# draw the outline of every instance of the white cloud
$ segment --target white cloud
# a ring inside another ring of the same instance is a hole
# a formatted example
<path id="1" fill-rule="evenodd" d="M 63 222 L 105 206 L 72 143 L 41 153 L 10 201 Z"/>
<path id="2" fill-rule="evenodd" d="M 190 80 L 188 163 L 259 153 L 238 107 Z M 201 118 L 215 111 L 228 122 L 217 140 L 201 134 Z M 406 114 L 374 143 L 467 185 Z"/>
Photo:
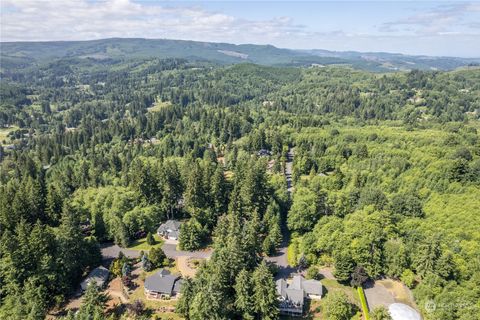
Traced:
<path id="1" fill-rule="evenodd" d="M 440 35 L 448 33 L 459 32 L 455 30 L 451 30 L 467 25 L 473 29 L 478 33 L 478 28 L 476 28 L 471 24 L 465 24 L 464 19 L 471 14 L 478 12 L 480 12 L 480 4 L 476 3 L 458 3 L 441 5 L 427 12 L 424 12 L 394 21 L 383 23 L 379 29 L 382 32 L 412 32 L 421 35 L 431 35 L 436 34 Z"/>
<path id="2" fill-rule="evenodd" d="M 272 44 L 281 47 L 312 49 L 317 48 L 337 50 L 384 51 L 438 55 L 478 56 L 480 48 L 478 19 L 472 19 L 472 13 L 479 14 L 480 3 L 445 4 L 433 10 L 383 24 L 377 31 L 357 32 L 346 27 L 325 29 L 319 24 L 316 29 L 299 24 L 287 16 L 279 16 L 268 19 L 246 19 L 223 13 L 206 10 L 198 5 L 187 5 L 181 2 L 172 2 L 167 5 L 159 5 L 153 2 L 134 2 L 134 0 L 0 0 L 1 9 L 0 30 L 0 41 L 84 40 L 117 37 L 163 38 L 238 43 Z"/>
<path id="3" fill-rule="evenodd" d="M 78 40 L 115 37 L 173 38 L 206 41 L 250 42 L 259 43 L 274 42 L 276 38 L 294 34 L 303 35 L 308 34 L 304 26 L 296 25 L 287 17 L 274 18 L 269 20 L 257 21 L 242 19 L 221 13 L 207 11 L 199 7 L 175 7 L 136 3 L 129 0 L 111 0 L 94 2 L 83 0 L 60 0 L 52 1 L 30 0 L 2 0 L 1 29 L 1 41 Z"/>

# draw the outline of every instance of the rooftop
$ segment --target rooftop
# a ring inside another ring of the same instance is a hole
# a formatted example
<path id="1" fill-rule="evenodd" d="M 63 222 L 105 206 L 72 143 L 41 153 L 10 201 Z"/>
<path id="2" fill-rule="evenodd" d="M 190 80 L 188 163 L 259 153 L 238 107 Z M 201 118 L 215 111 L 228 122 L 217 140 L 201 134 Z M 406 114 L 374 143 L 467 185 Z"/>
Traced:
<path id="1" fill-rule="evenodd" d="M 323 292 L 323 288 L 321 282 L 316 280 L 306 280 L 303 276 L 299 275 L 295 275 L 293 278 L 291 283 L 287 284 L 286 280 L 280 279 L 276 281 L 276 286 L 277 294 L 283 298 L 281 299 L 287 300 L 294 304 L 299 305 L 303 305 L 303 300 L 305 296 L 313 295 L 318 296 L 322 296 Z"/>
<path id="2" fill-rule="evenodd" d="M 171 295 L 176 292 L 174 289 L 180 290 L 181 283 L 177 284 L 176 282 L 181 282 L 177 280 L 181 277 L 178 275 L 172 275 L 169 271 L 164 269 L 160 269 L 160 270 L 151 276 L 147 277 L 144 285 L 146 290 L 166 294 Z"/>
<path id="3" fill-rule="evenodd" d="M 157 231 L 159 233 L 172 232 L 176 231 L 178 232 L 180 230 L 181 222 L 180 222 L 176 220 L 167 220 L 166 222 L 160 225 Z"/>
<path id="4" fill-rule="evenodd" d="M 91 271 L 87 277 L 82 281 L 81 286 L 82 290 L 86 290 L 86 289 L 89 284 L 89 283 L 94 282 L 96 285 L 102 287 L 105 282 L 108 278 L 109 274 L 109 270 L 102 266 L 99 266 Z"/>

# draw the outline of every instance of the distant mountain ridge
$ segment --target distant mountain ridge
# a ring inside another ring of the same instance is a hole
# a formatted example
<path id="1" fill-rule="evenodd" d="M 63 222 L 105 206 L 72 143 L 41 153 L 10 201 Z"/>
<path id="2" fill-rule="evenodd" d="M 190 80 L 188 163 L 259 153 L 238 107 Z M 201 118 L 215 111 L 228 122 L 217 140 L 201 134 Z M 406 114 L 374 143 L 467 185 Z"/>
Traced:
<path id="1" fill-rule="evenodd" d="M 312 50 L 303 50 L 283 49 L 270 45 L 266 45 L 217 43 L 180 40 L 127 38 L 113 38 L 108 39 L 81 41 L 22 42 L 1 42 L 1 58 L 3 66 L 28 65 L 32 63 L 40 63 L 54 59 L 71 58 L 116 59 L 148 58 L 152 57 L 163 58 L 173 57 L 194 60 L 209 61 L 222 64 L 230 64 L 248 62 L 264 65 L 285 66 L 319 66 L 336 64 L 347 65 L 355 68 L 379 72 L 416 69 L 427 70 L 450 70 L 460 67 L 472 65 L 476 66 L 480 65 L 480 58 L 472 58 L 414 56 L 392 53 L 366 53 L 350 51 L 338 52 L 318 49 Z"/>

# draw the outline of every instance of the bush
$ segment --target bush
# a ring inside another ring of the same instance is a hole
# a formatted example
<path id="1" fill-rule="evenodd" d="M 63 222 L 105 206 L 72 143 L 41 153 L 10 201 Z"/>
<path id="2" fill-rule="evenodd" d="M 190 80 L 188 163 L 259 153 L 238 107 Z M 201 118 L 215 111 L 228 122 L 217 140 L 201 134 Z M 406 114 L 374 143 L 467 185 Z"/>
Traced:
<path id="1" fill-rule="evenodd" d="M 308 279 L 312 279 L 319 280 L 320 276 L 320 274 L 318 272 L 318 268 L 315 266 L 310 266 L 307 270 L 306 274 L 306 278 Z"/>
<path id="2" fill-rule="evenodd" d="M 156 243 L 156 242 L 151 232 L 150 231 L 147 235 L 146 240 L 147 244 L 151 246 L 155 245 Z"/>
<path id="3" fill-rule="evenodd" d="M 354 308 L 348 299 L 345 293 L 340 291 L 334 291 L 329 293 L 323 301 L 323 306 L 325 318 L 329 320 L 345 320 L 350 319 L 354 314 Z"/>
<path id="4" fill-rule="evenodd" d="M 407 287 L 412 288 L 414 287 L 415 283 L 415 275 L 410 269 L 406 269 L 402 274 L 400 278 L 401 280 Z"/>

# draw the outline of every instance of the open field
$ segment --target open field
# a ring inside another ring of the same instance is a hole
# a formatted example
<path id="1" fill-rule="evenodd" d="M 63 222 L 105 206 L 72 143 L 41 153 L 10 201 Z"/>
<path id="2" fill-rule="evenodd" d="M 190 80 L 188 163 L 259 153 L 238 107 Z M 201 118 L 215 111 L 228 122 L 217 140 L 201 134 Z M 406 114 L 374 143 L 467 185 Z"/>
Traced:
<path id="1" fill-rule="evenodd" d="M 6 140 L 9 133 L 18 129 L 18 127 L 14 126 L 10 126 L 12 127 L 3 128 L 5 127 L 0 127 L 0 145 L 4 145 L 9 143 Z M 4 141 L 5 139 L 5 143 Z"/>
<path id="2" fill-rule="evenodd" d="M 171 103 L 167 101 L 164 102 L 160 101 L 156 101 L 153 105 L 152 107 L 148 108 L 148 111 L 151 112 L 157 112 L 163 109 L 164 108 L 171 106 Z"/>

